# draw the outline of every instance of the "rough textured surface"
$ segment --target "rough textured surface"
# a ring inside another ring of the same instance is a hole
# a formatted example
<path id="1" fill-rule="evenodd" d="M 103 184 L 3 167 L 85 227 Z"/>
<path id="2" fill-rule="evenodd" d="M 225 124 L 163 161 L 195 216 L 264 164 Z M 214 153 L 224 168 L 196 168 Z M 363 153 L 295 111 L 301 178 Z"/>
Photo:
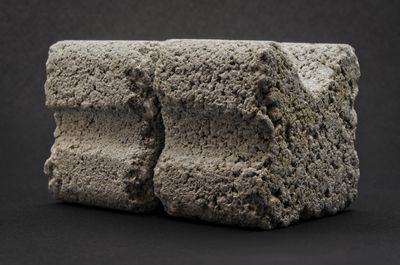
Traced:
<path id="1" fill-rule="evenodd" d="M 196 218 L 221 223 L 268 229 L 278 226 L 286 226 L 302 218 L 317 217 L 327 214 L 333 214 L 349 205 L 356 196 L 359 173 L 357 155 L 354 148 L 356 117 L 353 107 L 359 75 L 358 63 L 352 48 L 348 45 L 324 44 L 280 44 L 271 42 L 192 40 L 172 40 L 165 43 L 157 66 L 154 85 L 162 107 L 162 114 L 165 127 L 165 146 L 156 167 L 154 181 L 156 194 L 161 200 L 167 212 L 172 215 Z"/>
<path id="2" fill-rule="evenodd" d="M 51 47 L 48 65 L 48 79 L 46 83 L 47 105 L 54 110 L 57 126 L 52 153 L 44 168 L 49 178 L 49 189 L 58 199 L 107 207 L 140 211 L 153 209 L 159 198 L 169 214 L 240 226 L 268 229 L 278 226 L 286 226 L 301 219 L 333 214 L 349 205 L 356 198 L 359 173 L 357 155 L 354 148 L 356 117 L 353 107 L 358 88 L 359 68 L 353 49 L 349 45 L 331 44 L 299 44 L 256 41 L 190 40 L 171 40 L 163 42 L 61 42 Z"/>
<path id="3" fill-rule="evenodd" d="M 157 42 L 128 42 L 67 41 L 55 43 L 50 49 L 47 65 L 48 78 L 45 85 L 46 103 L 54 112 L 56 122 L 55 141 L 51 151 L 51 156 L 45 163 L 45 173 L 49 179 L 49 189 L 56 198 L 67 201 L 119 209 L 142 211 L 153 209 L 158 202 L 153 192 L 153 169 L 163 145 L 163 127 L 159 111 L 158 101 L 153 92 L 152 85 L 154 70 L 154 62 L 158 59 Z"/>

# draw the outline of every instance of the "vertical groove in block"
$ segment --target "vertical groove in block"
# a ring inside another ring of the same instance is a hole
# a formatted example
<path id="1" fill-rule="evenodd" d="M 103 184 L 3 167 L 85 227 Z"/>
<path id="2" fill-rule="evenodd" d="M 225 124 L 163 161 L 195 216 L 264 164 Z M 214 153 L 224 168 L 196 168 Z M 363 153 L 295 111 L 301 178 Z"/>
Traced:
<path id="1" fill-rule="evenodd" d="M 337 212 L 353 201 L 357 192 L 358 172 L 358 159 L 354 147 L 356 116 L 353 108 L 359 74 L 358 63 L 351 47 L 346 45 L 280 44 L 271 42 L 186 40 L 170 40 L 163 45 L 155 76 L 155 89 L 161 103 L 165 132 L 165 146 L 156 167 L 154 180 L 156 193 L 169 214 L 203 219 L 216 222 L 269 229 L 278 226 L 286 226 L 302 218 L 316 217 Z"/>
<path id="2" fill-rule="evenodd" d="M 56 198 L 66 201 L 119 209 L 141 211 L 151 210 L 157 205 L 158 201 L 153 192 L 153 169 L 163 146 L 164 132 L 158 101 L 153 91 L 152 84 L 155 63 L 158 58 L 158 44 L 154 42 L 126 41 L 65 41 L 57 43 L 50 48 L 47 70 L 48 74 L 45 86 L 47 106 L 53 110 L 56 122 L 55 141 L 50 156 L 45 165 L 45 172 L 49 179 L 49 189 Z"/>

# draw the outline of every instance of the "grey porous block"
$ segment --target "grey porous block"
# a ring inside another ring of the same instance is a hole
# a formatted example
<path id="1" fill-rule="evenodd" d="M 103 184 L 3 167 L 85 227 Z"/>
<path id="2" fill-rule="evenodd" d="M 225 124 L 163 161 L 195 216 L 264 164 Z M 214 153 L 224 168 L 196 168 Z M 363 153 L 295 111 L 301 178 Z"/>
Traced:
<path id="1" fill-rule="evenodd" d="M 46 105 L 53 110 L 56 122 L 55 139 L 50 158 L 46 161 L 44 170 L 49 180 L 49 190 L 58 199 L 66 201 L 111 208 L 138 211 L 145 211 L 153 209 L 159 201 L 153 194 L 153 169 L 163 146 L 164 131 L 159 110 L 159 104 L 152 87 L 155 62 L 158 58 L 157 42 L 123 41 L 64 41 L 57 43 L 50 48 L 47 66 L 47 80 L 45 84 Z"/>
<path id="2" fill-rule="evenodd" d="M 354 109 L 354 102 L 358 90 L 359 66 L 354 51 L 350 46 L 341 44 L 301 44 L 260 41 L 196 40 L 170 40 L 161 42 L 127 41 L 71 41 L 59 42 L 51 47 L 47 64 L 46 103 L 54 112 L 57 126 L 51 155 L 45 165 L 45 172 L 49 179 L 49 188 L 56 198 L 67 201 L 113 208 L 137 211 L 152 210 L 160 200 L 168 214 L 226 224 L 265 229 L 289 225 L 299 220 L 333 214 L 347 207 L 356 198 L 359 173 L 359 163 L 354 144 L 357 119 Z"/>
<path id="3" fill-rule="evenodd" d="M 165 145 L 156 166 L 154 178 L 155 192 L 170 215 L 194 218 L 220 223 L 266 229 L 289 225 L 301 219 L 336 213 L 350 204 L 356 198 L 359 173 L 358 160 L 354 145 L 356 121 L 356 114 L 353 107 L 358 88 L 359 68 L 353 49 L 349 45 L 329 44 L 300 44 L 245 41 L 192 40 L 171 40 L 164 43 L 155 72 L 154 87 L 160 102 L 165 131 Z"/>

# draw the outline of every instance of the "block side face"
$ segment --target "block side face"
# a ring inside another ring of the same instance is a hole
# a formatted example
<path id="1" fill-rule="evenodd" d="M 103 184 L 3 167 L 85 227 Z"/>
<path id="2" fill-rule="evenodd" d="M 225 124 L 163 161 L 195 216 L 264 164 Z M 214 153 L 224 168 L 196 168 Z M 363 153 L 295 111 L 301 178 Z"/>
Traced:
<path id="1" fill-rule="evenodd" d="M 46 162 L 44 170 L 49 179 L 49 190 L 58 199 L 66 201 L 124 210 L 143 211 L 153 210 L 159 202 L 153 191 L 153 170 L 163 145 L 164 131 L 161 118 L 159 104 L 152 87 L 154 72 L 154 63 L 157 51 L 153 42 L 68 42 L 55 43 L 51 48 L 48 66 L 48 77 L 46 84 L 47 105 L 54 110 L 56 123 L 55 140 L 50 157 Z"/>
<path id="2" fill-rule="evenodd" d="M 352 47 L 344 44 L 283 44 L 279 45 L 292 64 L 294 70 L 297 74 L 301 86 L 310 93 L 313 104 L 308 112 L 319 118 L 309 125 L 306 121 L 302 120 L 308 127 L 306 131 L 293 139 L 308 139 L 308 157 L 303 166 L 309 171 L 308 175 L 314 176 L 319 182 L 320 196 L 315 198 L 312 204 L 308 203 L 301 213 L 301 217 L 318 216 L 325 214 L 332 214 L 348 206 L 356 198 L 359 175 L 359 162 L 355 146 L 355 136 L 357 121 L 357 115 L 354 108 L 354 104 L 358 91 L 358 82 L 360 75 L 359 63 Z M 326 197 L 322 210 L 315 207 L 320 199 Z M 300 142 L 297 147 L 302 147 Z"/>
<path id="3" fill-rule="evenodd" d="M 340 108 L 347 105 L 351 111 L 354 98 L 354 88 L 349 84 L 349 80 L 356 84 L 356 74 L 343 78 L 341 71 L 333 73 L 329 80 L 335 88 L 316 94 L 299 79 L 300 69 L 289 53 L 277 44 L 269 42 L 193 41 L 169 41 L 164 49 L 156 70 L 155 87 L 161 102 L 166 133 L 165 146 L 157 165 L 155 173 L 155 190 L 169 214 L 189 217 L 223 223 L 268 229 L 277 226 L 286 226 L 302 218 L 316 217 L 337 212 L 347 206 L 355 198 L 358 175 L 358 161 L 354 148 L 354 126 L 349 124 Z M 354 61 L 348 60 L 349 69 L 357 68 Z M 334 104 L 329 103 L 330 96 L 336 99 Z"/>

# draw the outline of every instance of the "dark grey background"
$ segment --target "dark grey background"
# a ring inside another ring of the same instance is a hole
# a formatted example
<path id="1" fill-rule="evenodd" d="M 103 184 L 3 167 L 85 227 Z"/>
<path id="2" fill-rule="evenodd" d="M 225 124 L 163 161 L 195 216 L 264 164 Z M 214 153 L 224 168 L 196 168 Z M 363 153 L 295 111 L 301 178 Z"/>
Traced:
<path id="1" fill-rule="evenodd" d="M 279 264 L 400 264 L 400 163 L 398 153 L 400 146 L 400 71 L 399 43 L 400 39 L 399 1 L 197 1 L 54 1 L 0 1 L 0 164 L 0 264 L 154 264 L 158 263 L 169 264 L 189 263 L 204 264 L 265 264 L 269 261 Z M 42 165 L 49 154 L 54 126 L 52 115 L 44 106 L 45 64 L 49 45 L 59 40 L 71 39 L 160 40 L 169 38 L 211 38 L 269 40 L 281 41 L 347 43 L 355 47 L 361 66 L 360 92 L 356 106 L 359 119 L 357 146 L 361 163 L 361 174 L 359 198 L 348 210 L 337 216 L 304 222 L 287 228 L 264 232 L 240 229 L 172 218 L 160 212 L 149 215 L 142 215 L 57 203 L 48 195 L 46 178 L 42 172 Z"/>

